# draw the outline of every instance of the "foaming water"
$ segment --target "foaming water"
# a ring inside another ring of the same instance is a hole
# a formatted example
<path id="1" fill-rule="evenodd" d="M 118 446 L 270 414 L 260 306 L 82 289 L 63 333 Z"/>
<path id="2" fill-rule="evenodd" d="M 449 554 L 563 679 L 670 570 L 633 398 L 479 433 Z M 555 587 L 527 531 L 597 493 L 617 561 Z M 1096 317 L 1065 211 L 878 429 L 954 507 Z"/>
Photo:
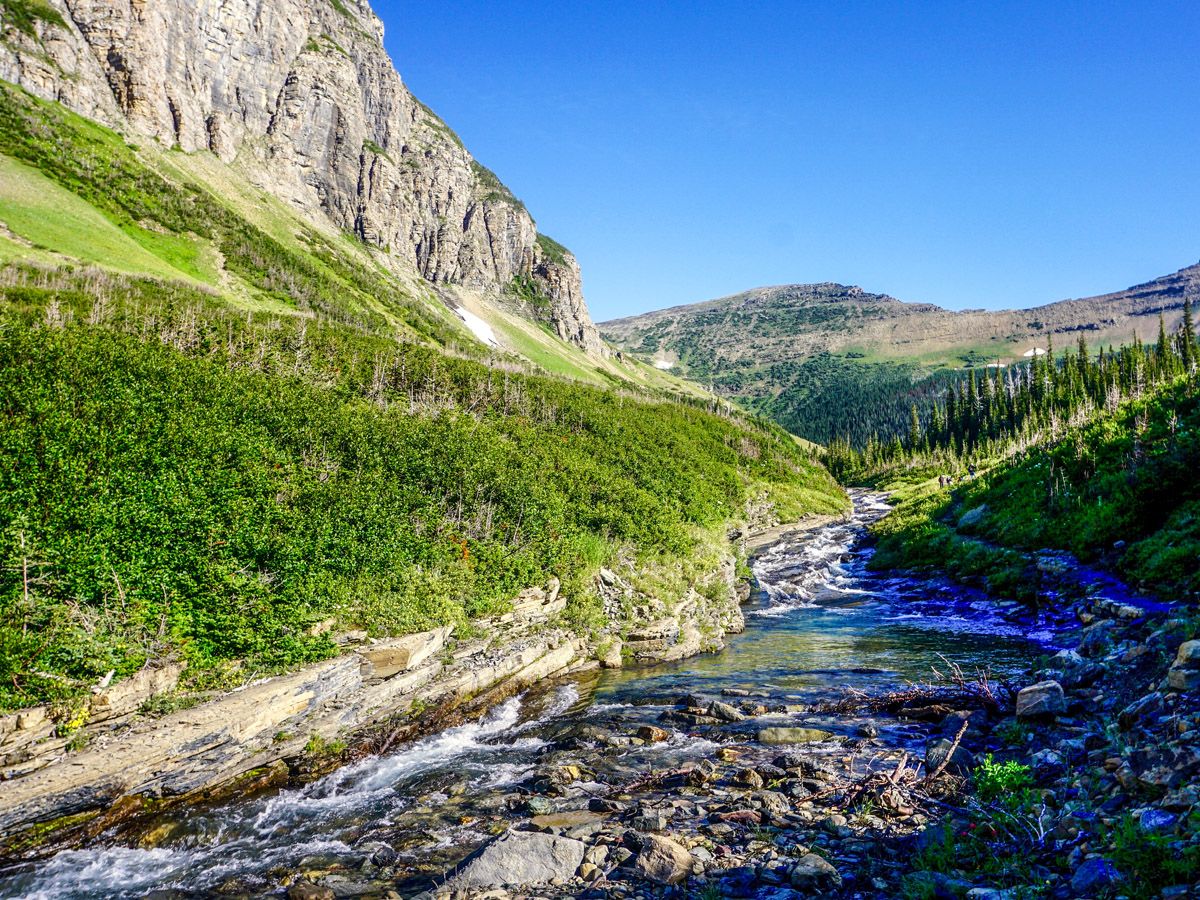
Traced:
<path id="1" fill-rule="evenodd" d="M 352 843 L 340 838 L 341 833 L 355 831 L 364 819 L 384 821 L 412 805 L 414 781 L 446 773 L 468 776 L 479 789 L 495 790 L 519 782 L 533 769 L 532 761 L 547 742 L 526 732 L 565 712 L 579 701 L 579 690 L 574 684 L 560 687 L 537 718 L 523 719 L 523 697 L 510 698 L 479 721 L 458 726 L 420 740 L 395 754 L 370 758 L 345 767 L 307 786 L 188 817 L 186 834 L 165 846 L 152 849 L 114 847 L 62 852 L 40 867 L 0 882 L 0 897 L 45 899 L 138 898 L 151 889 L 207 890 L 231 877 L 264 873 L 276 867 L 294 866 L 311 857 L 345 858 L 357 855 Z"/>
<path id="2" fill-rule="evenodd" d="M 745 633 L 730 638 L 726 651 L 650 668 L 609 671 L 573 683 L 537 689 L 496 706 L 485 718 L 431 735 L 393 753 L 361 760 L 308 785 L 218 807 L 193 809 L 174 823 L 168 837 L 153 849 L 110 846 L 61 853 L 48 861 L 0 876 L 0 898 L 126 899 L 164 888 L 209 892 L 234 879 L 254 893 L 279 892 L 278 872 L 305 869 L 358 870 L 378 840 L 392 846 L 425 884 L 486 839 L 497 816 L 517 818 L 543 767 L 569 762 L 596 772 L 562 788 L 564 801 L 582 803 L 605 782 L 713 755 L 724 730 L 737 730 L 737 723 L 692 730 L 662 723 L 658 717 L 684 693 L 715 695 L 727 689 L 750 693 L 772 708 L 761 721 L 808 724 L 848 733 L 855 721 L 805 714 L 797 709 L 845 690 L 880 690 L 931 678 L 950 661 L 969 673 L 984 668 L 995 674 L 1015 672 L 1054 642 L 1055 623 L 1019 619 L 978 592 L 933 579 L 868 570 L 872 549 L 862 543 L 865 528 L 891 509 L 880 496 L 858 492 L 851 520 L 785 539 L 763 551 L 751 564 L 761 593 L 745 610 L 751 622 Z M 627 738 L 644 724 L 657 724 L 671 732 L 668 740 L 644 746 Z M 916 739 L 910 726 L 892 722 L 879 726 L 897 744 Z M 596 739 L 596 729 L 618 740 Z"/>

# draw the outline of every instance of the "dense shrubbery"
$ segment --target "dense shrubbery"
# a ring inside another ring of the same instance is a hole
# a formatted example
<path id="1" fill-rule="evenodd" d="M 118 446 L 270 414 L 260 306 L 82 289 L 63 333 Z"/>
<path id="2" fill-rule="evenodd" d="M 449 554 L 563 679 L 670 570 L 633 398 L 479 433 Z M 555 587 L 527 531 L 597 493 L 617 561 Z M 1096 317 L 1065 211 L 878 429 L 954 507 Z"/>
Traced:
<path id="1" fill-rule="evenodd" d="M 242 660 L 239 677 L 328 655 L 335 647 L 309 629 L 324 618 L 379 633 L 402 632 L 500 610 L 522 587 L 561 577 L 578 621 L 587 620 L 588 576 L 618 551 L 670 576 L 649 579 L 655 586 L 685 590 L 727 520 L 738 518 L 747 497 L 767 492 L 787 515 L 840 508 L 846 501 L 833 479 L 776 426 L 713 414 L 700 403 L 671 402 L 532 374 L 509 361 L 471 359 L 447 350 L 459 334 L 358 252 L 302 226 L 292 242 L 277 240 L 209 190 L 149 165 L 115 133 L 0 83 L 0 152 L 23 161 L 89 203 L 152 253 L 166 241 L 212 245 L 256 308 L 292 311 L 284 315 L 238 309 L 199 285 L 80 269 L 9 266 L 0 279 L 0 708 L 71 696 L 111 670 L 124 676 L 153 656 L 183 655 L 197 672 L 216 673 Z M 205 273 L 183 266 L 180 273 L 204 281 Z"/>
<path id="2" fill-rule="evenodd" d="M 701 533 L 737 516 L 749 492 L 775 489 L 781 497 L 802 498 L 788 513 L 841 504 L 836 484 L 778 429 L 722 418 L 685 404 L 657 402 L 449 357 L 429 348 L 397 344 L 337 325 L 235 313 L 197 290 L 87 271 L 77 275 L 11 270 L 0 334 L 0 554 L 0 704 L 12 707 L 66 693 L 112 669 L 126 675 L 151 655 L 181 653 L 201 668 L 232 659 L 251 659 L 258 668 L 289 665 L 331 653 L 328 638 L 309 636 L 310 625 L 329 616 L 377 632 L 400 632 L 498 610 L 521 588 L 557 574 L 574 589 L 621 545 L 658 560 L 682 559 Z"/>

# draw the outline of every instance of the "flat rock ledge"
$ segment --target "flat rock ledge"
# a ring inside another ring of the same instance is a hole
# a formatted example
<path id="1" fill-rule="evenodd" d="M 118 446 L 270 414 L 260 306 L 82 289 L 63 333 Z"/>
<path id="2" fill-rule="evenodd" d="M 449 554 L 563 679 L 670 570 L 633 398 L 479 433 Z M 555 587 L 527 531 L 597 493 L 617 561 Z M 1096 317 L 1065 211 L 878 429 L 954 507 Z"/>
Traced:
<path id="1" fill-rule="evenodd" d="M 183 667 L 173 665 L 151 669 L 111 686 L 98 686 L 87 708 L 87 725 L 71 737 L 86 736 L 84 749 L 73 751 L 69 737 L 59 735 L 47 709 L 34 707 L 0 719 L 0 855 L 30 855 L 85 841 L 103 829 L 138 814 L 144 800 L 188 801 L 253 788 L 265 771 L 272 778 L 287 777 L 290 763 L 305 757 L 306 749 L 389 729 L 403 741 L 444 724 L 449 710 L 479 715 L 500 698 L 547 679 L 603 665 L 650 664 L 722 649 L 725 636 L 745 627 L 740 607 L 749 591 L 737 589 L 732 553 L 711 577 L 723 590 L 690 594 L 672 607 L 634 590 L 626 576 L 602 569 L 596 580 L 609 622 L 593 646 L 557 623 L 566 605 L 557 581 L 520 592 L 508 613 L 475 623 L 485 638 L 452 642 L 452 626 L 373 642 L 362 633 L 346 636 L 359 643 L 343 655 L 285 675 L 263 679 L 190 708 L 153 718 L 138 714 L 146 701 L 176 689 Z M 35 833 L 55 835 L 50 841 L 26 839 Z"/>
<path id="2" fill-rule="evenodd" d="M 181 670 L 153 670 L 95 693 L 91 702 L 85 749 L 72 751 L 56 733 L 45 709 L 29 709 L 0 719 L 0 779 L 0 837 L 9 838 L 38 824 L 110 808 L 123 797 L 172 798 L 213 790 L 251 772 L 303 755 L 307 747 L 348 737 L 384 722 L 428 709 L 448 709 L 498 687 L 515 692 L 542 680 L 595 665 L 583 640 L 551 622 L 566 606 L 554 580 L 549 587 L 524 590 L 504 617 L 481 623 L 489 638 L 449 644 L 452 626 L 363 644 L 345 654 L 282 676 L 263 679 L 190 708 L 152 719 L 135 714 L 146 700 L 175 687 Z"/>

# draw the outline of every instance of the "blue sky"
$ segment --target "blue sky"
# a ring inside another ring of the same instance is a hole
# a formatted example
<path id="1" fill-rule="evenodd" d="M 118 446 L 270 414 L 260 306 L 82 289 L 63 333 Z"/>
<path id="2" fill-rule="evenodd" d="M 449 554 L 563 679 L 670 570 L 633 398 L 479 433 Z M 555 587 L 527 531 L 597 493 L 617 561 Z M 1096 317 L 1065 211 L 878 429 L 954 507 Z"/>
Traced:
<path id="1" fill-rule="evenodd" d="M 373 0 L 386 26 L 388 48 L 409 88 L 453 126 L 476 157 L 495 171 L 526 203 L 542 230 L 572 248 L 583 266 L 585 292 L 596 320 L 721 296 L 758 285 L 833 280 L 952 308 L 1024 306 L 1118 289 L 1198 261 L 1200 249 L 1200 2 L 940 2 L 576 3 Z"/>

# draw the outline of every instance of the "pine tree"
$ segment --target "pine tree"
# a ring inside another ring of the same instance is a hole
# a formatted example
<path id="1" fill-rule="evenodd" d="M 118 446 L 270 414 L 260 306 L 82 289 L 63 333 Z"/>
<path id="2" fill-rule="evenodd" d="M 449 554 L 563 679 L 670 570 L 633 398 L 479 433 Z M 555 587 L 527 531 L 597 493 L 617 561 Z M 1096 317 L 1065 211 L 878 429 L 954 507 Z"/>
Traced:
<path id="1" fill-rule="evenodd" d="M 1169 364 L 1170 354 L 1170 350 L 1166 331 L 1164 318 L 1161 310 L 1158 317 L 1158 322 L 1159 328 L 1156 348 L 1157 366 L 1160 373 L 1165 373 Z"/>
<path id="2" fill-rule="evenodd" d="M 1197 357 L 1196 337 L 1192 315 L 1190 299 L 1185 297 L 1183 311 L 1183 319 L 1180 332 L 1179 353 L 1185 372 L 1190 373 Z"/>
<path id="3" fill-rule="evenodd" d="M 921 443 L 921 426 L 919 412 L 916 404 L 914 402 L 911 406 L 909 433 L 909 449 L 914 452 L 917 451 Z"/>

